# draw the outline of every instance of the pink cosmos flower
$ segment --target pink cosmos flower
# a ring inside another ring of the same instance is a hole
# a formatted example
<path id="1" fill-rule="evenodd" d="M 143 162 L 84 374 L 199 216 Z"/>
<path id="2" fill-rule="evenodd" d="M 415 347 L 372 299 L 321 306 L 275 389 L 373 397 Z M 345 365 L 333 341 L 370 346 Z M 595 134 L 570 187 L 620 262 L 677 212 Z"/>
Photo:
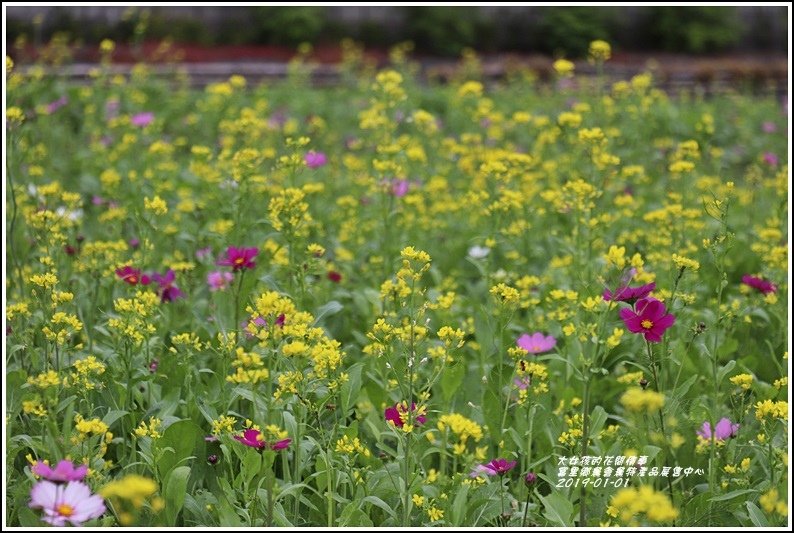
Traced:
<path id="1" fill-rule="evenodd" d="M 342 279 L 342 277 L 341 273 L 334 271 L 329 271 L 327 274 L 328 279 L 333 282 L 336 283 L 340 283 Z"/>
<path id="2" fill-rule="evenodd" d="M 78 527 L 87 521 L 101 516 L 106 510 L 103 499 L 98 495 L 92 495 L 88 486 L 81 482 L 73 481 L 66 484 L 56 484 L 50 481 L 43 480 L 34 485 L 31 491 L 29 506 L 34 509 L 42 509 L 44 513 L 41 520 L 53 526 L 65 526 L 67 521 Z"/>
<path id="3" fill-rule="evenodd" d="M 740 425 L 731 423 L 731 421 L 727 418 L 722 418 L 716 425 L 714 435 L 715 440 L 726 440 L 737 435 Z M 707 421 L 702 424 L 701 430 L 696 431 L 697 435 L 707 440 L 711 440 L 712 434 L 710 423 Z"/>
<path id="4" fill-rule="evenodd" d="M 124 281 L 124 282 L 134 286 L 139 283 L 143 285 L 147 285 L 152 281 L 148 275 L 142 274 L 140 269 L 136 269 L 129 265 L 123 267 L 116 270 L 116 275 Z"/>
<path id="5" fill-rule="evenodd" d="M 154 120 L 154 113 L 150 112 L 144 112 L 133 115 L 129 121 L 133 126 L 140 127 L 145 127 L 151 124 Z"/>
<path id="6" fill-rule="evenodd" d="M 162 302 L 169 302 L 184 296 L 184 293 L 174 284 L 175 278 L 175 272 L 170 268 L 164 276 L 157 273 L 152 274 L 152 279 L 158 283 Z"/>
<path id="7" fill-rule="evenodd" d="M 47 463 L 37 462 L 31 469 L 32 473 L 45 479 L 56 482 L 82 481 L 87 476 L 88 466 L 83 464 L 75 468 L 71 461 L 67 460 L 61 460 L 53 470 Z"/>
<path id="8" fill-rule="evenodd" d="M 776 124 L 774 122 L 770 121 L 765 121 L 762 125 L 762 131 L 765 133 L 772 133 L 776 132 L 777 128 Z"/>
<path id="9" fill-rule="evenodd" d="M 201 248 L 197 250 L 196 249 L 195 255 L 198 260 L 202 260 L 211 256 L 212 254 L 212 248 L 208 246 L 207 247 Z"/>
<path id="10" fill-rule="evenodd" d="M 207 278 L 207 282 L 209 286 L 210 291 L 225 290 L 230 284 L 233 280 L 233 274 L 229 272 L 224 272 L 216 271 L 208 274 Z"/>
<path id="11" fill-rule="evenodd" d="M 387 422 L 391 423 L 395 426 L 400 428 L 403 427 L 405 422 L 408 418 L 408 414 L 406 402 L 398 402 L 395 406 L 386 408 L 384 415 Z M 426 422 L 426 418 L 424 415 L 420 414 L 414 418 L 414 423 L 418 425 L 422 425 Z M 416 411 L 416 404 L 412 402 L 411 407 L 412 412 Z"/>
<path id="12" fill-rule="evenodd" d="M 769 281 L 753 276 L 747 274 L 742 276 L 742 283 L 751 287 L 765 294 L 773 293 L 777 291 L 777 286 Z"/>
<path id="13" fill-rule="evenodd" d="M 308 168 L 315 169 L 323 166 L 327 163 L 327 159 L 326 155 L 322 152 L 309 151 L 304 157 L 305 163 Z"/>
<path id="14" fill-rule="evenodd" d="M 473 468 L 469 474 L 469 478 L 474 478 L 480 475 L 480 474 L 484 474 L 488 476 L 493 476 L 498 474 L 493 470 L 487 466 L 482 464 L 478 464 Z"/>
<path id="15" fill-rule="evenodd" d="M 245 269 L 253 269 L 256 265 L 254 260 L 258 253 L 258 249 L 255 247 L 248 248 L 242 247 L 237 247 L 229 246 L 226 251 L 226 257 L 221 259 L 216 262 L 216 265 L 221 266 L 231 266 L 234 271 Z"/>
<path id="16" fill-rule="evenodd" d="M 492 471 L 495 475 L 503 475 L 511 470 L 516 466 L 517 462 L 515 461 L 509 461 L 505 459 L 501 458 L 497 458 L 488 463 L 482 466 Z"/>
<path id="17" fill-rule="evenodd" d="M 396 179 L 392 181 L 391 192 L 394 196 L 399 198 L 404 196 L 408 193 L 410 188 L 410 184 L 408 180 L 400 179 Z"/>
<path id="18" fill-rule="evenodd" d="M 236 440 L 247 446 L 262 450 L 268 447 L 271 449 L 276 451 L 287 448 L 291 442 L 291 439 L 284 439 L 272 444 L 265 442 L 264 437 L 260 431 L 255 429 L 246 429 L 243 434 L 234 436 L 235 440 Z"/>
<path id="19" fill-rule="evenodd" d="M 621 309 L 620 315 L 629 331 L 633 333 L 642 333 L 647 341 L 652 342 L 660 342 L 665 330 L 671 327 L 675 322 L 675 316 L 667 313 L 665 306 L 661 301 L 649 297 L 637 301 L 635 306 L 636 312 L 630 308 Z"/>
<path id="20" fill-rule="evenodd" d="M 778 157 L 774 153 L 770 152 L 765 152 L 763 156 L 763 160 L 766 164 L 770 166 L 775 167 L 778 165 L 779 161 Z"/>
<path id="21" fill-rule="evenodd" d="M 62 107 L 68 104 L 68 99 L 65 95 L 50 103 L 46 107 L 47 114 L 51 114 L 55 112 Z"/>
<path id="22" fill-rule="evenodd" d="M 525 334 L 521 335 L 517 340 L 517 346 L 525 350 L 530 353 L 537 354 L 543 353 L 552 350 L 556 345 L 556 339 L 552 336 L 544 336 L 541 332 L 536 332 L 531 335 Z"/>
<path id="23" fill-rule="evenodd" d="M 616 289 L 614 293 L 606 288 L 603 294 L 603 299 L 606 301 L 625 301 L 631 303 L 635 301 L 647 297 L 656 287 L 655 281 L 654 282 L 638 287 L 623 286 Z"/>

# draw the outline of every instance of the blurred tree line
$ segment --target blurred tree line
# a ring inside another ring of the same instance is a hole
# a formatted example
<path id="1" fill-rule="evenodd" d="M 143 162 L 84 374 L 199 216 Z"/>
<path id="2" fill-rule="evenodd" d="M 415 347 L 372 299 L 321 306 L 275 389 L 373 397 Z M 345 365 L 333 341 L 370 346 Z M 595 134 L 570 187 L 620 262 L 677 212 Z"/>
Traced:
<path id="1" fill-rule="evenodd" d="M 7 10 L 7 42 L 14 42 L 20 35 L 43 42 L 58 32 L 66 32 L 73 38 L 91 44 L 108 37 L 120 42 L 132 42 L 143 38 L 154 40 L 170 38 L 177 42 L 207 45 L 234 44 L 260 44 L 295 46 L 303 42 L 331 44 L 347 36 L 367 46 L 385 47 L 411 39 L 420 53 L 457 57 L 466 46 L 484 52 L 511 51 L 536 52 L 573 58 L 585 56 L 590 40 L 605 39 L 618 49 L 636 51 L 659 51 L 698 54 L 746 49 L 785 52 L 787 44 L 787 12 L 785 7 L 754 8 L 751 17 L 744 16 L 737 7 L 703 6 L 596 7 L 589 6 L 514 8 L 490 7 L 486 8 L 434 6 L 391 8 L 389 19 L 335 16 L 330 10 L 351 8 L 311 6 L 228 7 L 213 17 L 178 16 L 178 8 L 129 9 L 116 21 L 93 20 L 89 23 L 74 14 L 68 7 L 52 8 L 44 19 L 35 21 L 14 16 L 13 7 Z"/>

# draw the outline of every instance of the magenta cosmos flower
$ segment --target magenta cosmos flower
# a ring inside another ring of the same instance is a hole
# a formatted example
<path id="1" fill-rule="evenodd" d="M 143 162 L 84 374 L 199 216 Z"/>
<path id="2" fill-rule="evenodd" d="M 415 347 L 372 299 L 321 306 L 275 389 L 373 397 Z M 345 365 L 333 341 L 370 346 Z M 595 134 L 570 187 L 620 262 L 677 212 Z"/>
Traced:
<path id="1" fill-rule="evenodd" d="M 124 282 L 134 286 L 139 283 L 143 285 L 148 285 L 151 281 L 150 277 L 142 273 L 140 269 L 133 268 L 132 266 L 128 265 L 115 270 L 116 275 Z"/>
<path id="2" fill-rule="evenodd" d="M 33 486 L 30 495 L 29 507 L 43 510 L 42 520 L 54 526 L 65 526 L 67 521 L 76 526 L 81 526 L 84 522 L 101 516 L 106 510 L 103 499 L 97 495 L 92 495 L 88 486 L 81 482 L 73 481 L 66 484 L 56 484 L 50 481 L 43 480 Z"/>
<path id="3" fill-rule="evenodd" d="M 248 248 L 242 247 L 237 247 L 229 246 L 226 251 L 226 257 L 221 259 L 215 263 L 219 266 L 228 266 L 232 267 L 234 271 L 245 269 L 254 269 L 256 264 L 254 260 L 258 253 L 258 249 L 255 247 Z"/>
<path id="4" fill-rule="evenodd" d="M 152 274 L 152 278 L 159 286 L 161 301 L 164 302 L 169 302 L 184 296 L 183 292 L 174 284 L 175 278 L 175 272 L 170 268 L 164 276 L 157 273 Z"/>
<path id="5" fill-rule="evenodd" d="M 603 299 L 606 301 L 625 301 L 631 303 L 635 301 L 647 297 L 656 287 L 655 281 L 654 282 L 638 287 L 623 286 L 616 289 L 614 293 L 606 288 L 603 294 Z"/>
<path id="6" fill-rule="evenodd" d="M 552 335 L 546 336 L 541 332 L 536 332 L 531 335 L 527 334 L 521 335 L 517 340 L 517 346 L 533 354 L 540 354 L 552 350 L 556 345 L 556 340 Z"/>
<path id="7" fill-rule="evenodd" d="M 327 163 L 327 159 L 326 155 L 322 152 L 309 151 L 305 156 L 304 160 L 307 167 L 313 169 L 318 168 L 323 166 Z"/>
<path id="8" fill-rule="evenodd" d="M 740 424 L 734 424 L 727 418 L 722 418 L 716 425 L 714 435 L 715 440 L 726 440 L 737 435 Z M 707 440 L 711 440 L 712 434 L 710 423 L 707 421 L 702 424 L 701 430 L 696 431 L 697 435 Z"/>
<path id="9" fill-rule="evenodd" d="M 513 469 L 517 463 L 516 461 L 509 461 L 505 459 L 501 458 L 497 458 L 488 463 L 483 466 L 487 469 L 491 470 L 493 473 L 501 476 Z"/>
<path id="10" fill-rule="evenodd" d="M 748 275 L 744 275 L 742 278 L 742 283 L 751 287 L 765 294 L 773 293 L 777 291 L 777 287 L 771 282 L 754 276 Z"/>
<path id="11" fill-rule="evenodd" d="M 234 436 L 235 439 L 245 445 L 251 447 L 261 450 L 268 448 L 276 451 L 287 448 L 291 442 L 291 439 L 284 439 L 269 445 L 264 439 L 263 433 L 259 430 L 253 429 L 246 429 L 243 434 Z"/>
<path id="12" fill-rule="evenodd" d="M 207 282 L 209 286 L 210 291 L 225 290 L 229 286 L 233 279 L 233 273 L 216 271 L 208 274 L 207 278 Z"/>
<path id="13" fill-rule="evenodd" d="M 129 121 L 133 126 L 140 127 L 145 127 L 151 124 L 154 120 L 154 113 L 150 112 L 144 112 L 133 115 Z"/>
<path id="14" fill-rule="evenodd" d="M 398 402 L 395 406 L 386 408 L 384 414 L 386 421 L 397 427 L 403 427 L 408 418 L 407 402 Z M 419 414 L 414 417 L 414 423 L 418 425 L 422 425 L 426 422 L 426 418 L 423 413 L 423 410 L 420 410 Z M 412 402 L 411 407 L 411 412 L 417 412 L 416 404 Z"/>
<path id="15" fill-rule="evenodd" d="M 47 463 L 37 462 L 31 469 L 32 473 L 49 481 L 60 482 L 81 481 L 87 476 L 88 466 L 83 464 L 75 468 L 71 461 L 67 460 L 61 460 L 53 470 Z"/>
<path id="16" fill-rule="evenodd" d="M 396 179 L 392 181 L 391 190 L 391 194 L 395 196 L 400 198 L 405 196 L 409 192 L 410 186 L 409 181 L 404 179 Z"/>
<path id="17" fill-rule="evenodd" d="M 775 167 L 778 165 L 779 161 L 778 157 L 774 153 L 770 152 L 765 152 L 763 156 L 763 160 L 766 164 L 770 166 Z"/>
<path id="18" fill-rule="evenodd" d="M 645 339 L 650 342 L 660 342 L 665 330 L 671 327 L 675 322 L 675 316 L 667 313 L 665 306 L 661 301 L 649 297 L 639 300 L 635 305 L 636 312 L 630 308 L 621 309 L 620 315 L 630 332 L 643 334 Z"/>

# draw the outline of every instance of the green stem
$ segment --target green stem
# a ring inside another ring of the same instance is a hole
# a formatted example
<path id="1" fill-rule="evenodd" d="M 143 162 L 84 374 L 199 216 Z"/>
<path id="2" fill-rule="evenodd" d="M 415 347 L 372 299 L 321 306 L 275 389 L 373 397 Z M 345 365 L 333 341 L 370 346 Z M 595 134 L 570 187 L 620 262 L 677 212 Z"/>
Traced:
<path id="1" fill-rule="evenodd" d="M 583 457 L 587 455 L 589 435 L 589 408 L 590 386 L 590 376 L 589 367 L 585 366 L 585 383 L 583 403 L 583 425 L 582 427 L 583 435 L 581 456 Z M 586 497 L 585 484 L 580 484 L 580 506 L 579 527 L 586 527 Z"/>
<path id="2" fill-rule="evenodd" d="M 13 178 L 13 173 L 10 169 L 13 143 L 8 141 L 7 146 L 8 151 L 6 164 L 7 168 L 7 175 L 9 183 L 8 189 L 10 193 L 12 205 L 12 211 L 8 229 L 8 253 L 17 274 L 18 282 L 18 292 L 21 297 L 23 294 L 23 278 L 21 266 L 16 255 L 14 240 L 15 226 L 18 210 L 15 192 L 15 188 Z"/>
<path id="3" fill-rule="evenodd" d="M 333 486 L 332 474 L 333 476 L 333 470 L 330 463 L 329 453 L 326 449 L 325 455 L 327 474 L 327 489 L 326 493 L 327 505 L 327 527 L 332 528 L 334 525 L 335 520 L 334 513 Z"/>
<path id="4" fill-rule="evenodd" d="M 267 473 L 267 510 L 267 527 L 272 527 L 273 523 L 274 509 L 274 491 L 275 481 L 274 464 L 271 464 Z M 330 467 L 329 472 L 330 474 Z"/>
<path id="5" fill-rule="evenodd" d="M 647 349 L 654 382 L 654 387 L 657 393 L 660 393 L 660 385 L 656 367 L 657 365 L 654 357 L 653 350 L 649 341 L 646 341 L 646 345 Z M 660 428 L 664 445 L 663 449 L 664 454 L 663 463 L 665 465 L 669 451 L 668 441 L 664 423 L 664 411 L 663 407 L 659 409 L 659 418 Z M 675 502 L 672 484 L 672 480 L 668 475 L 667 480 L 668 489 L 672 505 Z M 673 521 L 673 525 L 675 525 L 675 521 Z"/>
<path id="6" fill-rule="evenodd" d="M 532 493 L 531 489 L 527 488 L 527 496 L 525 506 L 524 514 L 522 522 L 522 527 L 527 527 L 528 514 Z"/>

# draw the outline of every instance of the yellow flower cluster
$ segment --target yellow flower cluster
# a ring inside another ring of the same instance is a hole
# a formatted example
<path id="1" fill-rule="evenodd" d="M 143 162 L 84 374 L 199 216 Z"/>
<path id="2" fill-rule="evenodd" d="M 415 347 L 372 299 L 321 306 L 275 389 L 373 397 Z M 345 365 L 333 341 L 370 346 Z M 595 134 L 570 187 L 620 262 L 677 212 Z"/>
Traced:
<path id="1" fill-rule="evenodd" d="M 772 488 L 759 497 L 758 502 L 767 513 L 772 513 L 774 512 L 782 516 L 788 516 L 788 505 L 785 499 L 780 499 L 778 489 Z"/>
<path id="2" fill-rule="evenodd" d="M 670 522 L 676 519 L 679 513 L 672 504 L 668 496 L 664 493 L 655 491 L 651 486 L 645 485 L 639 487 L 621 488 L 612 498 L 610 502 L 611 510 L 622 523 L 633 527 L 641 524 L 640 519 L 643 514 L 648 522 L 660 524 Z"/>
<path id="3" fill-rule="evenodd" d="M 28 303 L 24 302 L 20 302 L 18 303 L 10 304 L 6 306 L 6 318 L 8 321 L 12 320 L 17 316 L 21 316 L 26 317 L 31 315 L 29 310 Z"/>
<path id="4" fill-rule="evenodd" d="M 784 421 L 788 420 L 788 401 L 774 401 L 768 399 L 761 402 L 757 402 L 755 406 L 755 415 L 756 419 L 763 422 L 768 419 L 778 419 Z"/>
<path id="5" fill-rule="evenodd" d="M 22 402 L 22 408 L 24 413 L 33 415 L 39 417 L 43 417 L 47 416 L 47 410 L 39 398 L 32 400 L 26 400 Z"/>
<path id="6" fill-rule="evenodd" d="M 589 44 L 588 56 L 591 61 L 602 62 L 609 60 L 611 57 L 611 47 L 608 42 L 601 40 L 594 40 Z"/>
<path id="7" fill-rule="evenodd" d="M 212 434 L 216 436 L 220 435 L 223 433 L 232 433 L 235 431 L 234 427 L 236 423 L 236 419 L 232 416 L 228 416 L 222 415 L 217 419 L 212 421 Z"/>
<path id="8" fill-rule="evenodd" d="M 339 342 L 328 337 L 322 328 L 312 326 L 315 320 L 310 313 L 298 311 L 290 299 L 272 290 L 259 295 L 252 306 L 247 307 L 246 311 L 252 315 L 246 330 L 258 339 L 262 348 L 277 348 L 284 357 L 307 359 L 311 365 L 311 371 L 305 377 L 317 380 L 328 380 L 341 369 L 342 360 L 344 356 Z M 255 321 L 260 318 L 264 319 L 264 325 L 257 325 Z M 337 385 L 342 383 L 335 380 Z"/>
<path id="9" fill-rule="evenodd" d="M 362 445 L 360 440 L 357 436 L 352 438 L 347 435 L 345 435 L 336 442 L 335 450 L 337 453 L 341 453 L 351 455 L 360 453 L 367 457 L 371 456 L 370 450 Z"/>
<path id="10" fill-rule="evenodd" d="M 60 346 L 64 345 L 71 336 L 81 331 L 83 326 L 79 319 L 74 315 L 69 314 L 62 312 L 55 312 L 49 322 L 56 327 L 44 326 L 42 332 L 47 340 L 55 343 Z"/>
<path id="11" fill-rule="evenodd" d="M 644 390 L 639 387 L 632 387 L 623 394 L 620 399 L 620 403 L 629 411 L 636 413 L 645 413 L 650 414 L 654 413 L 663 407 L 665 399 L 664 395 L 651 390 Z"/>
<path id="12" fill-rule="evenodd" d="M 71 374 L 72 384 L 77 390 L 86 391 L 93 390 L 103 385 L 103 382 L 97 382 L 92 379 L 103 374 L 106 369 L 106 365 L 98 360 L 94 355 L 77 360 L 73 364 L 74 371 Z"/>
<path id="13" fill-rule="evenodd" d="M 148 424 L 143 419 L 134 431 L 134 435 L 137 437 L 149 437 L 153 439 L 157 439 L 161 437 L 162 420 L 155 417 L 150 417 Z"/>
<path id="14" fill-rule="evenodd" d="M 567 414 L 564 418 L 567 428 L 567 430 L 562 432 L 558 438 L 558 442 L 571 447 L 576 446 L 580 443 L 579 439 L 583 436 L 583 420 L 582 415 L 577 413 L 571 416 Z"/>
<path id="15" fill-rule="evenodd" d="M 465 444 L 470 437 L 476 442 L 479 442 L 483 436 L 483 431 L 480 425 L 462 415 L 455 413 L 440 416 L 437 426 L 440 431 L 445 431 L 448 429 L 454 434 L 460 443 Z"/>
<path id="16" fill-rule="evenodd" d="M 200 351 L 202 348 L 202 343 L 196 334 L 192 332 L 187 332 L 175 335 L 171 339 L 172 345 L 173 343 L 172 351 L 177 351 L 176 347 L 183 347 L 196 352 Z"/>
<path id="17" fill-rule="evenodd" d="M 753 376 L 749 374 L 744 373 L 731 377 L 729 381 L 733 384 L 740 387 L 744 390 L 750 390 L 753 380 Z"/>
<path id="18" fill-rule="evenodd" d="M 268 379 L 269 375 L 268 369 L 264 367 L 264 362 L 262 358 L 259 354 L 251 352 L 246 352 L 243 347 L 237 347 L 235 351 L 235 358 L 232 362 L 232 366 L 235 367 L 235 372 L 225 378 L 227 382 L 241 384 L 243 383 L 255 385 Z"/>
<path id="19" fill-rule="evenodd" d="M 270 200 L 268 208 L 269 220 L 273 229 L 291 236 L 302 237 L 307 236 L 313 220 L 309 210 L 309 206 L 305 201 L 305 192 L 300 189 L 291 187 L 282 190 Z"/>
<path id="20" fill-rule="evenodd" d="M 514 308 L 518 306 L 520 302 L 520 292 L 516 289 L 504 283 L 500 283 L 490 288 L 489 292 L 493 296 L 498 304 L 507 308 Z"/>
<path id="21" fill-rule="evenodd" d="M 641 371 L 623 374 L 617 378 L 617 383 L 632 385 L 637 385 L 643 378 L 645 374 Z"/>
<path id="22" fill-rule="evenodd" d="M 559 59 L 554 62 L 552 66 L 555 71 L 559 76 L 564 78 L 572 76 L 574 71 L 575 66 L 574 63 L 566 59 Z"/>
<path id="23" fill-rule="evenodd" d="M 117 508 L 124 508 L 123 502 L 128 502 L 136 510 L 142 508 L 146 501 L 157 492 L 158 488 L 154 480 L 135 474 L 130 474 L 122 478 L 111 482 L 105 485 L 98 490 L 98 494 L 104 498 L 122 504 L 113 506 Z M 119 519 L 122 525 L 131 525 L 133 516 L 128 513 L 119 513 Z M 162 499 L 156 498 L 151 501 L 153 511 L 159 511 L 163 506 Z"/>
<path id="24" fill-rule="evenodd" d="M 672 260 L 676 268 L 683 269 L 687 268 L 693 271 L 698 271 L 700 267 L 699 262 L 677 254 L 672 254 Z"/>
<path id="25" fill-rule="evenodd" d="M 148 336 L 156 332 L 156 327 L 147 320 L 153 315 L 161 299 L 154 292 L 138 290 L 133 299 L 119 298 L 114 301 L 114 310 L 121 316 L 108 319 L 108 327 L 138 346 Z"/>
<path id="26" fill-rule="evenodd" d="M 50 387 L 56 387 L 60 385 L 67 386 L 67 382 L 66 378 L 61 379 L 57 372 L 53 370 L 50 370 L 44 373 L 40 373 L 36 377 L 31 376 L 27 378 L 27 383 L 40 389 L 46 389 Z"/>
<path id="27" fill-rule="evenodd" d="M 144 198 L 144 208 L 148 211 L 150 211 L 154 214 L 160 216 L 164 215 L 168 213 L 168 207 L 166 202 L 159 196 L 155 195 L 154 198 L 150 199 L 147 197 Z"/>

